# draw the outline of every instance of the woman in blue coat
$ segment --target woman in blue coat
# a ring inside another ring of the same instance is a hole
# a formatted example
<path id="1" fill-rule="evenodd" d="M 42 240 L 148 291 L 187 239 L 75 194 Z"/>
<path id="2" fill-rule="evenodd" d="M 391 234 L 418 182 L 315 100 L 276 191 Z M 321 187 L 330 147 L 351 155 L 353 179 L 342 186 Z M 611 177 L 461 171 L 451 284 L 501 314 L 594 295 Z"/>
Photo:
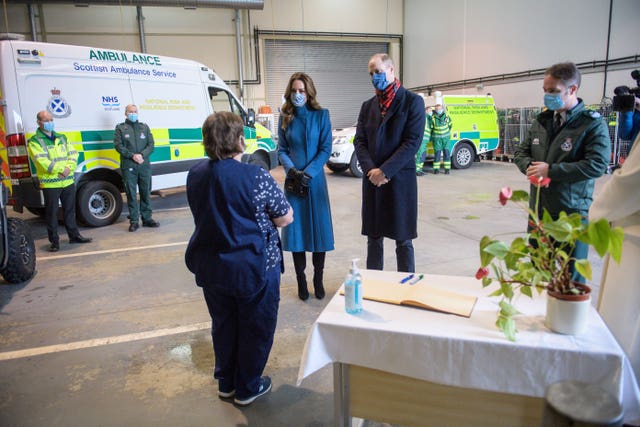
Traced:
<path id="1" fill-rule="evenodd" d="M 313 284 L 316 298 L 322 299 L 325 294 L 323 283 L 323 273 L 326 251 L 334 250 L 334 242 L 328 191 L 323 167 L 331 155 L 332 139 L 329 111 L 321 108 L 316 99 L 316 90 L 311 78 L 306 73 L 293 73 L 285 91 L 285 102 L 282 108 L 278 127 L 279 133 L 279 158 L 288 176 L 302 176 L 303 181 L 308 184 L 308 193 L 304 196 L 287 191 L 285 194 L 295 213 L 294 222 L 283 229 L 282 234 L 283 250 L 292 252 L 298 287 L 298 295 L 301 300 L 307 300 L 309 296 L 305 274 L 306 262 L 306 252 L 312 252 L 312 260 L 314 268 Z"/>

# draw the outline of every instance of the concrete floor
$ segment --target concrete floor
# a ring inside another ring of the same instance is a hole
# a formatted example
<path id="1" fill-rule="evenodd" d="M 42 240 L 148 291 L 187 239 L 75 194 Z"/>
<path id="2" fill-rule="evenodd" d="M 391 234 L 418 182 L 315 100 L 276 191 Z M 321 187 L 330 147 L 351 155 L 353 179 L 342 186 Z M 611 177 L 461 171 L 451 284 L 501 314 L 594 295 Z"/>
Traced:
<path id="1" fill-rule="evenodd" d="M 208 313 L 201 293 L 183 262 L 184 251 L 193 226 L 184 191 L 170 191 L 162 197 L 153 196 L 154 216 L 161 224 L 161 228 L 127 232 L 126 212 L 114 226 L 82 230 L 84 235 L 95 238 L 89 245 L 70 245 L 63 239 L 61 251 L 55 255 L 47 252 L 46 228 L 41 220 L 26 214 L 12 214 L 29 220 L 36 241 L 38 273 L 32 281 L 21 285 L 0 284 L 0 426 L 330 426 L 333 418 L 332 373 L 330 366 L 307 378 L 300 387 L 295 387 L 301 352 L 310 327 L 348 271 L 351 258 L 365 259 L 365 238 L 360 235 L 360 179 L 327 171 L 336 244 L 336 250 L 327 255 L 325 278 L 327 297 L 322 301 L 311 298 L 305 303 L 298 299 L 290 254 L 285 254 L 286 271 L 282 279 L 280 311 L 274 346 L 265 373 L 273 378 L 273 392 L 243 410 L 217 398 L 212 372 L 213 360 Z M 512 163 L 481 162 L 469 169 L 445 175 L 419 177 L 419 237 L 415 242 L 417 272 L 473 276 L 479 266 L 478 243 L 484 233 L 509 239 L 524 230 L 526 214 L 513 206 L 500 207 L 497 195 L 503 185 L 526 190 L 527 182 Z M 385 269 L 396 268 L 393 242 L 386 243 Z M 592 254 L 596 292 L 603 263 Z M 271 171 L 279 182 L 284 181 L 282 168 Z M 607 175 L 598 181 L 597 189 L 608 179 Z"/>

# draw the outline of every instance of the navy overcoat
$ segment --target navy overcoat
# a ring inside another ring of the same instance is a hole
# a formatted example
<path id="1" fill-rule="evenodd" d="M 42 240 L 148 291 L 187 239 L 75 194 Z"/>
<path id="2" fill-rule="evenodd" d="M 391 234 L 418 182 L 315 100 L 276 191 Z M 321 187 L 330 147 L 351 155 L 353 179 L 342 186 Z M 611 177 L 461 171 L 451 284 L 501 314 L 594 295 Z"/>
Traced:
<path id="1" fill-rule="evenodd" d="M 384 118 L 382 117 L 377 95 L 363 103 L 359 114 L 354 142 L 357 156 L 364 173 L 362 199 L 362 234 L 371 237 L 386 237 L 396 240 L 409 240 L 417 237 L 417 186 L 415 162 L 415 155 L 421 143 L 425 127 L 424 99 L 400 86 Z M 374 186 L 367 178 L 367 173 L 373 168 L 380 168 L 390 181 L 379 187 Z"/>

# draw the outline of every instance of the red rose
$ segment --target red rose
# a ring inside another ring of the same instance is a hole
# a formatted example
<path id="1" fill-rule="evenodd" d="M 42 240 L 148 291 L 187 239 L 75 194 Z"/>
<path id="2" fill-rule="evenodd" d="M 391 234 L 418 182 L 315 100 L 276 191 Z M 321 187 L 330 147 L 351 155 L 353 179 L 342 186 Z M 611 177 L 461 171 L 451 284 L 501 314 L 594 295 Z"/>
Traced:
<path id="1" fill-rule="evenodd" d="M 512 197 L 512 191 L 509 187 L 505 187 L 503 188 L 502 188 L 499 194 L 499 200 L 502 206 L 506 205 L 507 201 Z"/>
<path id="2" fill-rule="evenodd" d="M 486 267 L 483 267 L 479 268 L 475 275 L 476 280 L 480 280 L 485 277 L 489 275 L 489 269 Z"/>

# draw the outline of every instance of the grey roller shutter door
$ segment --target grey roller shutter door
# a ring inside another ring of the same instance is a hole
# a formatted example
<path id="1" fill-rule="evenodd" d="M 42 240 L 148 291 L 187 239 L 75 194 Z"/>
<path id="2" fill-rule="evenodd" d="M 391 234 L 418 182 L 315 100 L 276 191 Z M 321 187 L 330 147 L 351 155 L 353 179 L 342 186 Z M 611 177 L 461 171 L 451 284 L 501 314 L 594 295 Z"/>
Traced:
<path id="1" fill-rule="evenodd" d="M 267 101 L 276 116 L 275 121 L 277 126 L 279 108 L 282 103 L 284 91 L 291 75 L 295 72 L 306 72 L 313 80 L 317 89 L 319 105 L 330 110 L 332 128 L 351 127 L 356 121 L 362 102 L 375 95 L 368 72 L 367 64 L 372 54 L 388 51 L 388 43 L 382 42 L 320 41 L 264 39 L 265 53 Z"/>

